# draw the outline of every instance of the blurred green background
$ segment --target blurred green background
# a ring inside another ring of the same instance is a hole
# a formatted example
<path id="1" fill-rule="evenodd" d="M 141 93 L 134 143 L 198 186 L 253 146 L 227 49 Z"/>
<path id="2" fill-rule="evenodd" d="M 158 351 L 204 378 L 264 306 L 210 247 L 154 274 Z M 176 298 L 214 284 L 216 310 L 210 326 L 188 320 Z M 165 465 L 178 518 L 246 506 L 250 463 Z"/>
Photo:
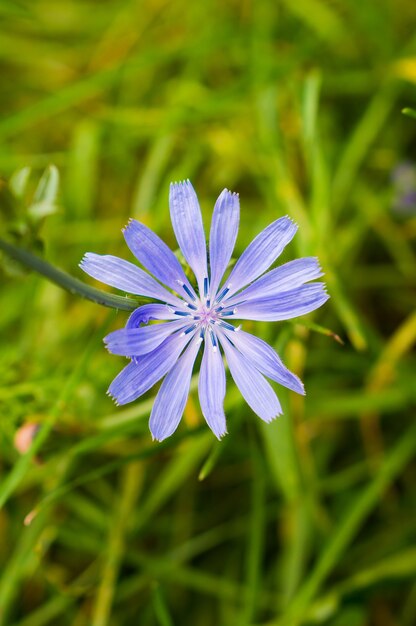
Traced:
<path id="1" fill-rule="evenodd" d="M 104 393 L 125 360 L 106 354 L 101 337 L 124 324 L 128 314 L 105 309 L 65 292 L 2 256 L 0 315 L 0 505 L 0 626 L 180 626 L 295 626 L 311 624 L 334 626 L 413 626 L 416 622 L 415 474 L 410 471 L 415 450 L 416 230 L 416 122 L 400 110 L 416 104 L 416 5 L 408 0 L 202 0 L 0 1 L 0 107 L 1 237 L 38 252 L 70 273 L 92 283 L 77 267 L 85 251 L 116 254 L 131 259 L 120 232 L 130 216 L 145 222 L 175 248 L 168 212 L 168 182 L 190 177 L 199 195 L 207 228 L 215 199 L 224 186 L 240 193 L 242 222 L 235 256 L 271 221 L 287 213 L 299 223 L 299 233 L 284 256 L 319 255 L 332 299 L 322 309 L 298 323 L 244 324 L 276 347 L 287 365 L 306 382 L 306 398 L 278 389 L 285 415 L 267 427 L 252 413 L 229 380 L 226 407 L 229 435 L 219 444 L 203 422 L 196 394 L 192 394 L 178 432 L 164 444 L 151 443 L 147 422 L 155 390 L 130 406 L 116 409 Z M 56 164 L 62 180 L 57 200 L 33 195 L 47 165 Z M 34 431 L 28 425 L 44 425 L 32 452 L 22 456 Z M 342 337 L 344 345 L 311 327 L 316 324 Z"/>

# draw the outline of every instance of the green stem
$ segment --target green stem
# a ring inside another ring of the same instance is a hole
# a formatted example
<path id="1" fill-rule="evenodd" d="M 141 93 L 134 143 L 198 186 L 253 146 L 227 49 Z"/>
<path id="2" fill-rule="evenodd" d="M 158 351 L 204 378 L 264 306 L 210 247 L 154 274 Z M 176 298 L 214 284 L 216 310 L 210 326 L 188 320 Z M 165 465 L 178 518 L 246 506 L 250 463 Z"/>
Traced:
<path id="1" fill-rule="evenodd" d="M 7 242 L 0 238 L 0 249 L 6 253 L 12 258 L 27 267 L 37 272 L 45 277 L 52 282 L 65 289 L 71 293 L 79 295 L 98 304 L 112 308 L 123 310 L 132 311 L 148 300 L 142 298 L 138 299 L 110 294 L 93 287 L 87 285 L 80 280 L 75 278 L 58 268 L 28 251 Z"/>

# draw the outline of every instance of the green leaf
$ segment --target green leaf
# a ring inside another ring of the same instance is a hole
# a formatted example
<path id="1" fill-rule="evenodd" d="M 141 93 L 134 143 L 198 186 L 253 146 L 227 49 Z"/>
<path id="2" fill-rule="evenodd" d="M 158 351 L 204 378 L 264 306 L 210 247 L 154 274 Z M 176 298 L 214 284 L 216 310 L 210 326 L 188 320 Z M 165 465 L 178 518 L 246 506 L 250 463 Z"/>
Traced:
<path id="1" fill-rule="evenodd" d="M 27 188 L 27 186 L 31 172 L 31 169 L 28 165 L 14 172 L 10 179 L 9 184 L 10 189 L 14 195 L 18 198 L 23 198 Z"/>
<path id="2" fill-rule="evenodd" d="M 407 107 L 401 110 L 403 114 L 416 119 L 416 110 L 415 110 L 411 108 Z"/>
<path id="3" fill-rule="evenodd" d="M 45 217 L 56 212 L 57 208 L 56 201 L 59 189 L 59 174 L 58 170 L 54 165 L 50 165 L 45 171 L 40 180 L 34 195 L 33 203 L 28 208 L 28 215 L 37 222 L 41 220 Z"/>

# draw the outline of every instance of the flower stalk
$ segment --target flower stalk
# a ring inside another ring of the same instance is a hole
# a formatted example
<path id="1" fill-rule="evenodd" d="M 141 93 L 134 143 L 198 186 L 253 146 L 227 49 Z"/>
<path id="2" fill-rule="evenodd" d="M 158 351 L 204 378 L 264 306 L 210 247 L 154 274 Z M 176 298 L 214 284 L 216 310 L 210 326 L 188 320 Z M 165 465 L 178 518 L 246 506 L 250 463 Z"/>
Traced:
<path id="1" fill-rule="evenodd" d="M 114 295 L 85 284 L 85 283 L 30 252 L 0 238 L 0 249 L 10 257 L 17 261 L 26 267 L 37 272 L 55 284 L 71 293 L 92 301 L 100 305 L 120 310 L 132 311 L 138 308 L 142 304 L 149 301 L 147 298 L 133 298 L 125 296 Z"/>

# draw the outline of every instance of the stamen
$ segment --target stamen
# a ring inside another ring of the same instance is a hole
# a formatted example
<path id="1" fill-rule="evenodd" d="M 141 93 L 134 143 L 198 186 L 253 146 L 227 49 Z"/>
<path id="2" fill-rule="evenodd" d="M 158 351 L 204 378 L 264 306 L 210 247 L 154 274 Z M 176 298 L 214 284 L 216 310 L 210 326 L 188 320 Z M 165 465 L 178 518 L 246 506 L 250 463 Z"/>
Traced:
<path id="1" fill-rule="evenodd" d="M 208 279 L 206 276 L 204 279 L 204 287 L 203 285 L 204 293 L 204 298 L 206 298 L 208 294 Z"/>
<path id="2" fill-rule="evenodd" d="M 221 320 L 217 320 L 216 323 L 218 325 L 231 331 L 235 331 L 240 329 L 238 327 L 238 329 L 232 325 L 228 323 Z"/>
<path id="3" fill-rule="evenodd" d="M 205 328 L 203 327 L 201 327 L 200 334 L 200 339 L 203 340 L 205 336 Z"/>
<path id="4" fill-rule="evenodd" d="M 192 310 L 196 311 L 197 309 L 198 308 L 194 305 L 190 303 L 185 303 L 185 305 L 186 307 L 191 309 Z"/>
<path id="5" fill-rule="evenodd" d="M 196 301 L 196 298 L 191 291 L 187 286 L 187 285 L 183 283 L 182 286 L 182 287 L 186 293 L 191 299 L 191 300 Z"/>
<path id="6" fill-rule="evenodd" d="M 222 313 L 221 312 L 222 317 L 231 316 L 236 314 L 237 310 L 238 309 L 234 309 L 230 311 L 226 311 Z"/>
<path id="7" fill-rule="evenodd" d="M 213 350 L 216 351 L 217 349 L 217 340 L 215 334 L 212 329 L 213 328 L 209 328 L 209 332 L 211 340 L 213 346 Z"/>
<path id="8" fill-rule="evenodd" d="M 229 286 L 225 287 L 216 299 L 216 303 L 217 303 L 221 302 L 226 295 L 230 290 L 230 286 L 232 285 L 227 285 Z"/>
<path id="9" fill-rule="evenodd" d="M 192 316 L 192 313 L 183 311 L 175 310 L 173 312 L 175 315 L 187 317 L 190 316 Z"/>
<path id="10" fill-rule="evenodd" d="M 184 331 L 182 332 L 180 336 L 182 337 L 190 333 L 195 330 L 198 325 L 197 322 L 189 327 Z"/>
<path id="11" fill-rule="evenodd" d="M 207 299 L 206 304 L 207 308 L 209 309 L 211 305 L 210 303 L 210 299 Z"/>

